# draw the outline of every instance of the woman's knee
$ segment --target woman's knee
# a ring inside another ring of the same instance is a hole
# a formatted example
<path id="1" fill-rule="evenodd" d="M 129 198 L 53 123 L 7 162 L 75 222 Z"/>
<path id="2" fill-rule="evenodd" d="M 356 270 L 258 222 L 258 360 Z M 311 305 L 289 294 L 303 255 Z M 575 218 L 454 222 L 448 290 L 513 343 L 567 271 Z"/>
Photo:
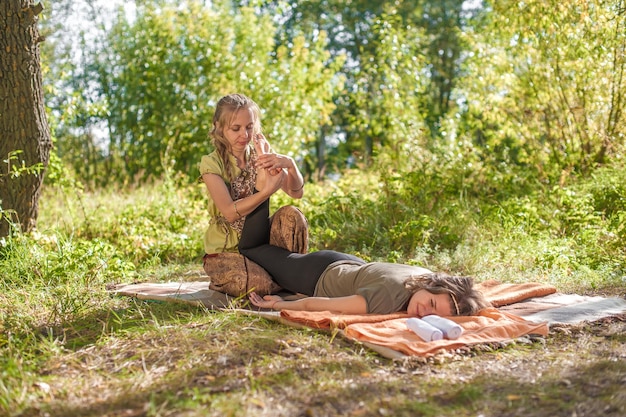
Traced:
<path id="1" fill-rule="evenodd" d="M 281 247 L 295 253 L 307 253 L 308 249 L 308 221 L 302 212 L 297 208 L 293 206 L 283 206 L 276 211 L 271 219 L 270 244 Z"/>

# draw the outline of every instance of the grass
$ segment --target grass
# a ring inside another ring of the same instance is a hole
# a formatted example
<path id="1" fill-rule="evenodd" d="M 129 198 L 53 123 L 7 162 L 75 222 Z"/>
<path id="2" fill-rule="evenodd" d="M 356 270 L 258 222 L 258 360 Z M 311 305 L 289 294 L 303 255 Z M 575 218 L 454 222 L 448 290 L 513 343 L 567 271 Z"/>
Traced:
<path id="1" fill-rule="evenodd" d="M 30 391 L 32 405 L 20 415 L 197 415 L 234 416 L 257 415 L 280 416 L 307 415 L 384 415 L 459 416 L 492 415 L 571 416 L 575 410 L 580 415 L 621 415 L 626 405 L 622 387 L 624 379 L 626 347 L 610 327 L 624 324 L 618 323 L 551 335 L 545 343 L 517 344 L 485 351 L 452 355 L 427 361 L 395 362 L 378 357 L 358 345 L 314 331 L 293 329 L 255 318 L 245 318 L 229 312 L 215 313 L 186 307 L 175 309 L 168 305 L 129 301 L 130 308 L 119 314 L 132 323 L 100 336 L 93 344 L 75 349 L 65 349 L 44 363 Z"/>
<path id="2" fill-rule="evenodd" d="M 423 358 L 393 361 L 379 356 L 361 345 L 323 332 L 292 328 L 258 318 L 241 316 L 231 311 L 212 312 L 202 308 L 109 296 L 107 285 L 138 280 L 163 281 L 196 280 L 201 274 L 201 236 L 206 223 L 201 186 L 167 183 L 133 189 L 84 192 L 71 187 L 45 188 L 38 232 L 3 239 L 0 255 L 0 415 L 17 416 L 563 416 L 625 415 L 626 397 L 622 389 L 626 372 L 626 323 L 616 319 L 579 327 L 554 328 L 546 340 L 522 339 L 510 344 L 489 345 Z M 380 177 L 348 174 L 338 183 L 308 185 L 306 199 L 297 202 L 310 219 L 312 248 L 328 247 L 357 253 L 367 259 L 405 262 L 476 276 L 477 280 L 495 278 L 507 282 L 542 281 L 554 284 L 563 292 L 625 296 L 624 231 L 622 224 L 625 190 L 615 175 L 625 175 L 618 170 L 572 185 L 570 189 L 540 193 L 532 199 L 513 196 L 495 209 L 486 199 L 447 197 L 445 204 L 433 205 L 415 198 L 416 187 L 431 188 L 419 175 L 402 183 Z M 274 207 L 290 202 L 280 197 L 273 200 Z"/>

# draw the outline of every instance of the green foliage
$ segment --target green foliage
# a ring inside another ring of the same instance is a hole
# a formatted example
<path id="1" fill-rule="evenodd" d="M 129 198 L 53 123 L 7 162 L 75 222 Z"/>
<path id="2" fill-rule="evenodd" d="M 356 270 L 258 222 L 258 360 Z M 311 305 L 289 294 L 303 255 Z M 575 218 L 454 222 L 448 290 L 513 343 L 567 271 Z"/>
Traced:
<path id="1" fill-rule="evenodd" d="M 581 188 L 585 191 L 591 194 L 594 204 L 594 210 L 601 212 L 605 216 L 612 219 L 622 214 L 626 208 L 626 174 L 622 168 L 622 165 L 604 167 L 595 171 L 590 177 L 585 179 Z"/>
<path id="2" fill-rule="evenodd" d="M 209 220 L 203 220 L 204 210 L 201 192 L 198 185 L 187 185 L 179 189 L 175 188 L 173 181 L 150 186 L 131 192 L 124 192 L 114 189 L 102 192 L 107 198 L 94 200 L 93 193 L 78 192 L 74 194 L 72 190 L 61 190 L 57 204 L 69 204 L 65 211 L 42 219 L 40 227 L 61 227 L 65 232 L 89 241 L 100 239 L 115 245 L 116 251 L 127 254 L 126 258 L 134 264 L 139 265 L 176 261 L 184 263 L 193 261 L 201 255 L 201 241 L 202 229 Z"/>
<path id="3" fill-rule="evenodd" d="M 457 166 L 431 164 L 402 173 L 356 174 L 347 175 L 336 183 L 327 183 L 312 192 L 323 197 L 315 200 L 307 198 L 312 205 L 304 208 L 309 218 L 314 246 L 356 253 L 367 259 L 413 263 L 495 279 L 535 279 L 544 275 L 566 287 L 578 280 L 598 286 L 607 285 L 623 275 L 624 240 L 623 211 L 623 187 L 615 187 L 624 179 L 619 166 L 599 171 L 593 180 L 581 180 L 568 187 L 535 186 L 531 193 L 505 196 L 506 185 L 496 193 L 480 192 L 480 182 Z M 486 189 L 496 189 L 497 184 L 482 182 Z M 615 202 L 615 212 L 607 208 L 607 200 Z"/>
<path id="4" fill-rule="evenodd" d="M 27 165 L 25 160 L 19 158 L 23 151 L 18 149 L 9 152 L 6 158 L 2 160 L 2 169 L 0 169 L 0 182 L 6 187 L 20 187 L 21 184 L 12 180 L 19 180 L 20 177 L 31 176 L 37 177 L 41 175 L 44 170 L 44 164 L 40 162 L 32 165 Z M 22 229 L 22 225 L 19 224 L 18 214 L 14 208 L 6 208 L 6 202 L 4 209 L 2 199 L 0 199 L 0 222 L 6 222 L 8 227 L 4 230 L 9 234 L 13 231 L 18 231 Z M 6 163 L 6 168 L 3 167 Z"/>
<path id="5" fill-rule="evenodd" d="M 329 164 L 342 165 L 333 159 L 345 158 L 354 150 L 368 163 L 371 156 L 379 152 L 378 146 L 388 146 L 396 155 L 400 148 L 416 138 L 418 129 L 429 130 L 433 137 L 439 136 L 439 121 L 454 105 L 452 96 L 465 49 L 460 33 L 470 25 L 471 17 L 480 11 L 480 7 L 473 7 L 460 0 L 397 2 L 393 3 L 362 0 L 348 2 L 335 0 L 311 1 L 280 1 L 264 2 L 269 13 L 283 12 L 285 20 L 284 30 L 280 33 L 279 41 L 288 44 L 296 35 L 324 31 L 329 34 L 328 48 L 331 54 L 346 53 L 349 57 L 341 71 L 346 76 L 347 92 L 335 98 L 339 108 L 334 116 L 336 129 L 347 134 L 345 150 L 339 149 L 339 155 L 327 154 Z"/>
<path id="6" fill-rule="evenodd" d="M 484 159 L 494 166 L 500 163 L 517 165 L 536 172 L 539 177 L 558 178 L 571 172 L 587 172 L 623 152 L 624 140 L 623 96 L 626 90 L 624 44 L 626 16 L 616 2 L 584 1 L 560 2 L 555 0 L 522 2 L 504 1 L 492 2 L 490 13 L 486 16 L 484 25 L 466 37 L 473 50 L 473 57 L 466 62 L 466 78 L 460 83 L 458 94 L 464 99 L 467 110 L 458 129 L 459 136 L 469 135 Z"/>
<path id="7" fill-rule="evenodd" d="M 325 47 L 327 41 L 324 32 L 308 42 L 303 37 L 295 38 L 292 44 L 275 46 L 274 41 L 275 27 L 268 16 L 259 16 L 246 7 L 233 12 L 228 2 L 214 2 L 209 6 L 197 1 L 187 1 L 182 4 L 167 2 L 156 8 L 148 4 L 138 7 L 136 19 L 129 23 L 120 11 L 109 35 L 107 49 L 100 53 L 95 69 L 102 87 L 101 98 L 106 105 L 106 120 L 111 130 L 110 151 L 113 157 L 106 173 L 126 179 L 157 177 L 171 170 L 194 176 L 201 155 L 209 152 L 208 135 L 215 103 L 223 95 L 234 91 L 249 94 L 263 109 L 265 130 L 274 148 L 294 156 L 303 156 L 314 141 L 320 127 L 329 123 L 329 115 L 334 108 L 332 98 L 342 84 L 336 72 L 342 61 L 332 62 Z"/>
<path id="8" fill-rule="evenodd" d="M 403 27 L 399 16 L 393 14 L 381 16 L 372 27 L 371 41 L 380 46 L 369 54 L 354 75 L 353 90 L 346 105 L 351 113 L 346 130 L 348 137 L 361 138 L 362 143 L 355 142 L 354 138 L 346 143 L 349 150 L 358 152 L 368 166 L 373 158 L 380 154 L 388 156 L 384 161 L 395 167 L 409 166 L 413 163 L 410 150 L 424 147 L 423 133 L 425 129 L 424 116 L 421 104 L 427 88 L 425 80 L 417 75 L 426 64 L 420 54 L 420 40 L 424 35 L 422 31 L 409 27 Z"/>
<path id="9" fill-rule="evenodd" d="M 458 81 L 462 74 L 462 65 L 467 53 L 468 48 L 463 33 L 473 28 L 473 20 L 484 11 L 481 5 L 460 0 L 443 0 L 438 2 L 426 1 L 415 2 L 417 6 L 408 2 L 403 6 L 416 8 L 411 15 L 415 27 L 423 28 L 426 36 L 422 41 L 421 49 L 427 63 L 425 67 L 429 74 L 426 93 L 422 101 L 421 109 L 433 138 L 439 138 L 447 133 L 441 127 L 442 120 L 447 116 L 450 111 L 456 111 L 455 92 Z"/>
<path id="10" fill-rule="evenodd" d="M 17 178 L 24 175 L 32 175 L 36 176 L 40 175 L 44 168 L 43 163 L 39 163 L 32 165 L 26 165 L 25 159 L 20 160 L 19 155 L 23 153 L 23 150 L 12 150 L 2 162 L 6 165 L 6 174 L 3 169 L 0 173 L 0 177 L 6 176 L 12 178 Z"/>
<path id="11" fill-rule="evenodd" d="M 508 192 L 518 188 L 522 194 L 540 180 L 558 184 L 579 173 L 589 173 L 623 154 L 624 140 L 623 100 L 624 92 L 624 15 L 617 2 L 574 1 L 569 8 L 558 2 L 496 2 L 476 5 L 454 0 L 442 2 L 401 2 L 393 5 L 367 1 L 257 2 L 141 1 L 130 20 L 121 8 L 111 27 L 91 48 L 86 36 L 80 37 L 81 59 L 77 64 L 59 47 L 45 75 L 53 81 L 46 97 L 56 122 L 57 152 L 89 184 L 126 183 L 180 173 L 194 177 L 199 156 L 211 150 L 207 138 L 213 104 L 224 92 L 241 91 L 254 97 L 262 107 L 266 132 L 275 149 L 296 158 L 309 178 L 340 174 L 344 167 L 386 165 L 402 170 L 424 161 L 423 153 L 446 161 L 464 158 L 479 168 L 480 184 L 505 184 Z M 495 196 L 504 187 L 486 190 Z"/>
<path id="12" fill-rule="evenodd" d="M 443 172 L 436 173 L 426 167 L 408 172 L 391 174 L 384 171 L 365 176 L 355 172 L 343 178 L 338 186 L 331 188 L 327 185 L 324 189 L 328 196 L 320 201 L 318 208 L 312 207 L 313 214 L 310 219 L 312 239 L 329 248 L 357 253 L 369 259 L 381 259 L 392 262 L 425 263 L 434 252 L 453 249 L 462 241 L 467 228 L 473 225 L 477 218 L 472 212 L 473 203 L 469 203 L 458 191 L 449 177 L 438 176 L 451 174 Z"/>

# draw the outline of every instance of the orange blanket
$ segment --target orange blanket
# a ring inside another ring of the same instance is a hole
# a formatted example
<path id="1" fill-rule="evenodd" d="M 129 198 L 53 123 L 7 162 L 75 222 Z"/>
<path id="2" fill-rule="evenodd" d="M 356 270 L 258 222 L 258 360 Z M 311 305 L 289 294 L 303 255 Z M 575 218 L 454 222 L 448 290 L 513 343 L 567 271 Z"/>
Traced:
<path id="1" fill-rule="evenodd" d="M 426 342 L 406 327 L 406 320 L 409 316 L 403 312 L 386 315 L 353 315 L 337 314 L 326 311 L 318 312 L 282 310 L 280 314 L 282 318 L 291 322 L 322 329 L 340 329 L 346 337 L 397 351 L 407 355 L 422 356 L 430 356 L 442 350 L 450 350 L 474 344 L 507 341 L 528 334 L 539 334 L 544 336 L 548 334 L 548 323 L 532 323 L 520 317 L 492 307 L 485 309 L 475 316 L 464 317 L 460 316 L 447 317 L 462 326 L 464 331 L 462 336 L 455 340 L 444 339 L 436 341 Z M 538 283 L 516 284 L 501 284 L 494 281 L 488 281 L 478 285 L 481 291 L 494 306 L 504 305 L 524 300 L 528 298 L 546 295 L 557 291 L 554 287 Z"/>
<path id="2" fill-rule="evenodd" d="M 483 309 L 477 316 L 463 316 L 447 317 L 462 326 L 464 331 L 461 337 L 455 340 L 444 339 L 436 341 L 426 342 L 406 327 L 407 314 L 401 313 L 386 315 L 345 315 L 332 313 L 327 311 L 321 312 L 281 310 L 281 317 L 291 322 L 302 324 L 312 327 L 329 329 L 334 328 L 341 329 L 347 337 L 385 347 L 408 355 L 425 356 L 430 356 L 442 350 L 450 350 L 473 344 L 506 341 L 528 334 L 539 334 L 544 336 L 548 334 L 548 323 L 532 323 L 512 314 L 500 311 L 495 308 Z"/>

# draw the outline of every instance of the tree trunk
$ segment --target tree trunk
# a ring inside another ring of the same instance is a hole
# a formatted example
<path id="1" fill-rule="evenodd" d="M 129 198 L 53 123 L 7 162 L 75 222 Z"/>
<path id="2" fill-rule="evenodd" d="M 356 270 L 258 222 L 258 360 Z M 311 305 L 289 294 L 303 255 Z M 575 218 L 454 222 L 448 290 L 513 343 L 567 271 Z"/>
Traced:
<path id="1" fill-rule="evenodd" d="M 0 212 L 3 216 L 0 220 L 0 237 L 7 236 L 10 232 L 12 223 L 24 231 L 29 231 L 35 226 L 38 213 L 38 203 L 45 170 L 48 164 L 52 144 L 44 106 L 40 63 L 39 44 L 42 40 L 37 27 L 37 16 L 43 8 L 40 3 L 34 4 L 35 0 L 0 0 L 0 7 Z"/>

